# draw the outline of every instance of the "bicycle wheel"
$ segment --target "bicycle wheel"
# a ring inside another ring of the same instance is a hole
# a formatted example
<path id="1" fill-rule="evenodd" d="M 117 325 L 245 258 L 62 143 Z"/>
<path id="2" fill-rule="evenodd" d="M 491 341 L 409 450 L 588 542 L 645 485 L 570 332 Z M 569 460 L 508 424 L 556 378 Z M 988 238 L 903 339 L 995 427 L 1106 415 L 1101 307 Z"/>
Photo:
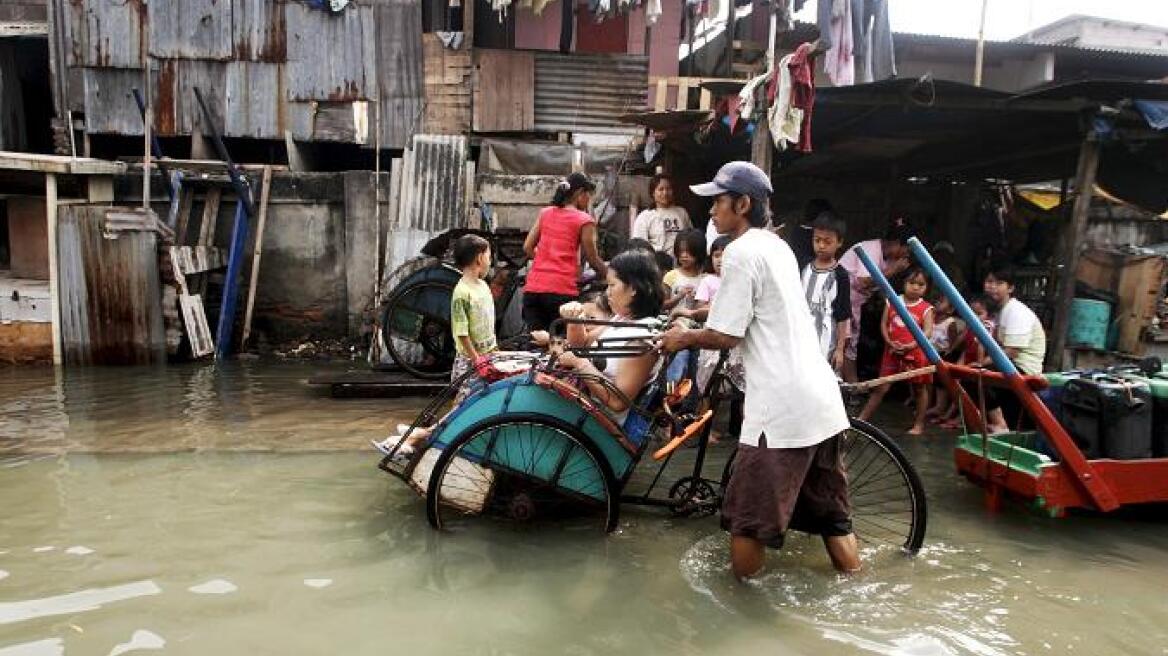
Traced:
<path id="1" fill-rule="evenodd" d="M 450 376 L 455 356 L 455 348 L 450 326 L 450 305 L 455 283 L 444 280 L 432 280 L 407 284 L 393 294 L 383 309 L 381 323 L 383 340 L 392 359 L 406 371 L 418 377 L 438 379 Z"/>
<path id="2" fill-rule="evenodd" d="M 918 474 L 901 449 L 880 429 L 869 423 L 853 418 L 849 429 L 841 434 L 841 455 L 848 478 L 848 488 L 852 511 L 853 530 L 861 543 L 872 546 L 889 545 L 899 548 L 910 554 L 915 554 L 923 544 L 927 520 L 927 508 L 924 488 Z M 723 495 L 733 469 L 736 452 L 728 460 L 723 471 L 722 486 Z"/>
<path id="3" fill-rule="evenodd" d="M 615 479 L 607 462 L 590 440 L 571 426 L 556 419 L 540 415 L 519 414 L 488 419 L 466 431 L 443 449 L 434 465 L 427 488 L 427 518 L 435 529 L 459 531 L 490 523 L 551 523 L 574 529 L 587 528 L 610 533 L 616 526 L 619 510 Z"/>

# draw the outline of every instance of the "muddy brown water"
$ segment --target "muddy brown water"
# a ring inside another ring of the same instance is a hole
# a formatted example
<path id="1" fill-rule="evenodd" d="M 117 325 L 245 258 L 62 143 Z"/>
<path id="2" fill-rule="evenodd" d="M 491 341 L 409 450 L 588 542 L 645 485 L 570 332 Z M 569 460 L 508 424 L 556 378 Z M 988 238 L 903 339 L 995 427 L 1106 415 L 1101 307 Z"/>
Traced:
<path id="1" fill-rule="evenodd" d="M 185 654 L 625 654 L 1168 654 L 1168 513 L 1162 510 L 1050 520 L 1015 507 L 995 516 L 984 513 L 979 491 L 953 474 L 950 435 L 902 442 L 924 478 L 931 508 L 926 548 L 915 558 L 869 552 L 866 572 L 847 579 L 833 575 L 817 541 L 794 536 L 760 582 L 740 586 L 727 573 L 726 541 L 713 519 L 675 519 L 651 510 L 626 508 L 619 531 L 610 536 L 501 528 L 468 535 L 441 535 L 428 528 L 422 503 L 408 488 L 378 471 L 367 441 L 415 414 L 422 400 L 331 399 L 302 384 L 320 366 L 250 363 L 149 369 L 0 369 L 0 655 L 162 653 Z"/>

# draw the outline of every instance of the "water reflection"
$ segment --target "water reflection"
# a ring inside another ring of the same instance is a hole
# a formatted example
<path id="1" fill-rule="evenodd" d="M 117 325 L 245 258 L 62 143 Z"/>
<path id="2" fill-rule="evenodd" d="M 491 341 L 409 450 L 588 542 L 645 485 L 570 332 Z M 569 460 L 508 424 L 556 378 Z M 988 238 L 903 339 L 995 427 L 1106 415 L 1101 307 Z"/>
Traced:
<path id="1" fill-rule="evenodd" d="M 906 443 L 927 484 L 931 507 L 929 540 L 917 559 L 869 549 L 863 574 L 848 579 L 835 576 L 818 540 L 793 537 L 762 579 L 744 587 L 729 578 L 725 538 L 712 519 L 674 519 L 657 512 L 626 507 L 619 530 L 611 536 L 497 527 L 465 535 L 437 534 L 426 525 L 424 508 L 412 491 L 376 471 L 366 441 L 416 411 L 417 401 L 333 400 L 306 392 L 301 384 L 311 367 L 236 366 L 225 368 L 0 372 L 0 500 L 0 654 L 107 654 L 154 648 L 170 653 L 352 653 L 676 654 L 843 653 L 916 654 L 1163 653 L 1167 639 L 1162 583 L 1168 574 L 1168 524 L 1158 511 L 1115 517 L 1081 516 L 1055 521 L 1013 510 L 993 517 L 983 513 L 979 492 L 952 474 L 950 445 L 940 438 Z"/>

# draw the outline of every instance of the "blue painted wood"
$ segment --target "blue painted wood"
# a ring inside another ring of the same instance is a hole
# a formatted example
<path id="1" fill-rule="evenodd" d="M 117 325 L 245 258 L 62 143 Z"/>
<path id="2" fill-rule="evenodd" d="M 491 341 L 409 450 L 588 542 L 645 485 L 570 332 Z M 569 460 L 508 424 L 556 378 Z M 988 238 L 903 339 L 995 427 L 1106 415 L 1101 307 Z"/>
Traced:
<path id="1" fill-rule="evenodd" d="M 1018 375 L 1018 370 L 996 341 L 978 318 L 952 283 L 922 244 L 917 238 L 911 238 L 908 243 L 909 247 L 917 261 L 950 301 L 958 314 L 974 332 L 975 336 L 986 350 L 998 371 L 1008 376 Z"/>
<path id="2" fill-rule="evenodd" d="M 230 245 L 228 265 L 224 285 L 215 343 L 217 359 L 221 359 L 230 354 L 232 345 L 232 336 L 239 292 L 239 280 L 242 269 L 248 233 L 248 212 L 242 200 L 237 200 L 235 210 L 233 231 Z"/>
<path id="3" fill-rule="evenodd" d="M 894 291 L 890 283 L 879 268 L 871 259 L 862 247 L 856 246 L 855 250 L 861 261 L 868 270 L 873 281 L 877 284 L 888 300 L 891 306 L 904 322 L 931 363 L 936 364 L 941 361 L 940 356 L 904 304 L 898 293 Z"/>

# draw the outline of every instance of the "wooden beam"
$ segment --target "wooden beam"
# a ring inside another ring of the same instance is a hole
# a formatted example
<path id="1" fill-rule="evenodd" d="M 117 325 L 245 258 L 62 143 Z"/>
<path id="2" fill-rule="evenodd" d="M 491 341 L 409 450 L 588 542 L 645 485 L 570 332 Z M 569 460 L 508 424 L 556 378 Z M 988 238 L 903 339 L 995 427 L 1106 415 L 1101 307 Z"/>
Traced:
<path id="1" fill-rule="evenodd" d="M 1060 250 L 1061 254 L 1060 260 L 1062 268 L 1059 273 L 1059 281 L 1048 361 L 1051 369 L 1062 370 L 1071 303 L 1074 297 L 1075 284 L 1081 245 L 1085 238 L 1094 186 L 1100 155 L 1100 147 L 1095 132 L 1091 131 L 1086 136 L 1081 146 L 1075 181 L 1076 197 L 1070 223 L 1067 227 Z"/>
<path id="2" fill-rule="evenodd" d="M 62 313 L 59 283 L 58 240 L 58 188 L 56 175 L 51 173 L 45 176 L 45 193 L 46 215 L 48 234 L 50 295 L 52 306 L 51 317 L 52 356 L 54 365 L 61 365 L 63 361 L 61 333 L 61 319 Z"/>
<path id="3" fill-rule="evenodd" d="M 261 258 L 265 223 L 269 205 L 272 171 L 271 167 L 265 167 L 262 176 L 260 202 L 258 209 L 258 215 L 249 282 L 242 332 L 240 351 L 245 350 L 250 336 L 259 269 Z"/>
<path id="4" fill-rule="evenodd" d="M 63 156 L 0 151 L 0 170 L 29 171 L 35 172 L 71 175 L 118 175 L 126 172 L 126 163 L 87 158 L 75 158 Z"/>

